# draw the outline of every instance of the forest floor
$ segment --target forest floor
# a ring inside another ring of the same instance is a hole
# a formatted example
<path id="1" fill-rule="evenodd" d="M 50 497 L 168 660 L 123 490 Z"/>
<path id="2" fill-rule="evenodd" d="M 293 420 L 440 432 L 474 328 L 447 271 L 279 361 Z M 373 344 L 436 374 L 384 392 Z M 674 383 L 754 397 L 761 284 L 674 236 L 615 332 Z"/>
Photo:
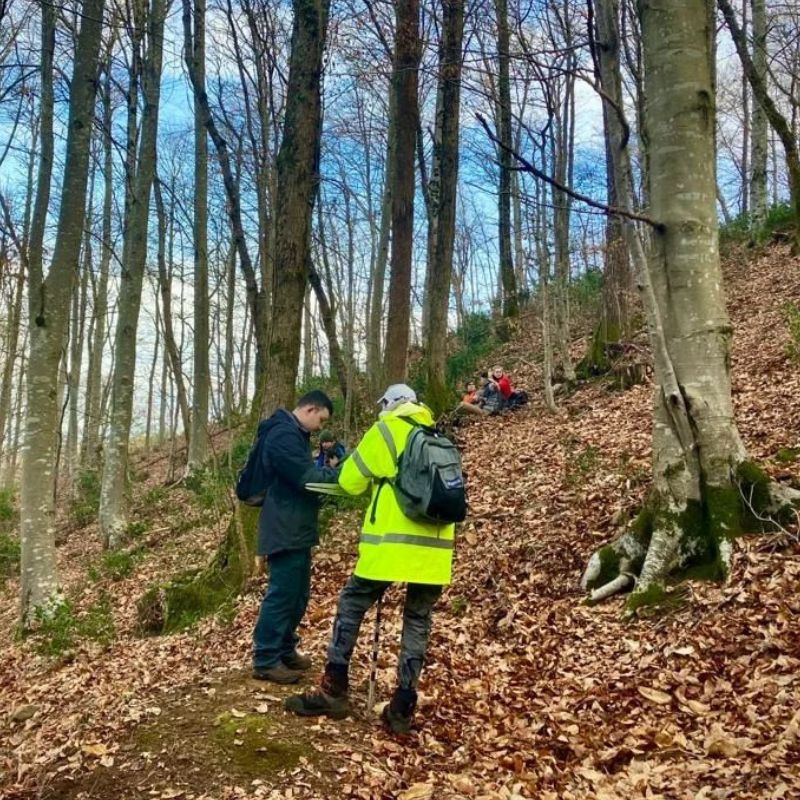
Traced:
<path id="1" fill-rule="evenodd" d="M 620 598 L 594 608 L 585 605 L 577 583 L 589 553 L 612 537 L 635 511 L 650 483 L 651 385 L 613 393 L 600 381 L 587 383 L 562 403 L 562 415 L 548 416 L 540 405 L 534 354 L 518 343 L 501 354 L 519 382 L 533 390 L 532 406 L 515 415 L 471 421 L 460 428 L 470 488 L 471 516 L 459 532 L 454 580 L 437 607 L 428 666 L 423 674 L 417 729 L 402 740 L 387 735 L 365 709 L 369 638 L 365 629 L 352 666 L 354 717 L 341 723 L 297 720 L 281 711 L 287 691 L 249 678 L 250 638 L 262 588 L 258 581 L 227 612 L 170 637 L 142 638 L 136 634 L 135 603 L 147 585 L 206 560 L 224 531 L 227 509 L 203 508 L 186 488 L 163 489 L 163 463 L 143 460 L 137 468 L 135 494 L 142 546 L 125 569 L 103 557 L 95 527 L 63 532 L 58 564 L 78 620 L 101 641 L 79 637 L 57 656 L 45 654 L 38 640 L 15 641 L 16 580 L 0 591 L 0 796 L 7 798 L 185 798 L 399 798 L 403 800 L 501 798 L 672 798 L 683 800 L 746 798 L 800 799 L 800 543 L 795 530 L 738 539 L 734 575 L 726 586 L 693 582 L 670 609 L 626 622 Z M 787 356 L 790 341 L 784 311 L 788 302 L 800 307 L 800 262 L 781 247 L 754 254 L 740 253 L 725 264 L 730 312 L 734 326 L 733 377 L 737 421 L 750 452 L 778 480 L 800 482 L 800 367 Z M 304 648 L 321 668 L 338 591 L 353 565 L 359 521 L 350 513 L 334 520 L 315 558 L 312 600 L 303 630 Z M 393 684 L 402 592 L 396 587 L 387 599 L 378 698 L 388 700 Z"/>

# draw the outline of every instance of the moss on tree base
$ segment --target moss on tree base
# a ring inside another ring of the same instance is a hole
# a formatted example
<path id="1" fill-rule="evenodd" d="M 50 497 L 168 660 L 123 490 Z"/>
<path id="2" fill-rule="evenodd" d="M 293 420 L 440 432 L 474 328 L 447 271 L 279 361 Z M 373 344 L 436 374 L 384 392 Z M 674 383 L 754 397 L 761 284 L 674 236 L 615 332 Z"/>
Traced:
<path id="1" fill-rule="evenodd" d="M 703 484 L 701 500 L 688 500 L 680 511 L 670 511 L 667 503 L 654 492 L 644 505 L 626 533 L 615 541 L 600 548 L 591 558 L 584 575 L 583 586 L 603 600 L 602 589 L 622 574 L 639 575 L 649 550 L 655 541 L 663 547 L 665 538 L 654 539 L 655 532 L 677 531 L 681 534 L 673 553 L 664 557 L 664 571 L 654 579 L 652 569 L 645 585 L 637 579 L 627 603 L 628 610 L 633 612 L 645 607 L 665 604 L 673 595 L 666 587 L 691 579 L 725 581 L 729 575 L 733 540 L 740 535 L 774 530 L 795 515 L 791 503 L 776 501 L 775 485 L 762 469 L 749 460 L 737 465 L 728 484 L 713 486 Z"/>
<path id="2" fill-rule="evenodd" d="M 232 517 L 226 535 L 209 565 L 202 569 L 182 573 L 166 583 L 151 586 L 137 602 L 137 614 L 140 630 L 146 634 L 163 634 L 185 629 L 204 617 L 232 607 L 233 602 L 247 582 L 252 572 L 255 548 L 258 513 L 256 509 L 240 507 Z"/>

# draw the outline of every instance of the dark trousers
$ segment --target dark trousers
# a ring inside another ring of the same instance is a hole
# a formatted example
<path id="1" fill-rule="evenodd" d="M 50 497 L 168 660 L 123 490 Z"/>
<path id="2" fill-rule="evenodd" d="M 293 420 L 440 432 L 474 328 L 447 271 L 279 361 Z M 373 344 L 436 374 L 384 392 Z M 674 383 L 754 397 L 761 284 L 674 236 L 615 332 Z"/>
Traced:
<path id="1" fill-rule="evenodd" d="M 268 557 L 269 571 L 269 580 L 253 635 L 253 665 L 257 668 L 268 668 L 278 665 L 282 659 L 294 651 L 299 641 L 296 631 L 305 613 L 310 595 L 311 549 L 305 549 L 284 551 Z"/>
<path id="2" fill-rule="evenodd" d="M 416 689 L 424 661 L 431 629 L 433 608 L 442 591 L 442 586 L 408 583 L 403 614 L 403 625 L 397 675 L 398 685 L 400 689 Z M 328 663 L 337 667 L 346 669 L 349 664 L 363 618 L 367 611 L 384 593 L 391 583 L 369 580 L 352 575 L 340 594 L 332 637 L 328 651 Z"/>

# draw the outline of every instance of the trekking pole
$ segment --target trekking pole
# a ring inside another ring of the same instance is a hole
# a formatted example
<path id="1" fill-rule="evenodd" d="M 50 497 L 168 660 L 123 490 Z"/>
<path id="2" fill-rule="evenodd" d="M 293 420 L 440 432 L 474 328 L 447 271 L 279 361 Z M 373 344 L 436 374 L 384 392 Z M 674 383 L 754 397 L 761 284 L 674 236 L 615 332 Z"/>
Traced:
<path id="1" fill-rule="evenodd" d="M 379 647 L 381 619 L 382 599 L 382 593 L 378 598 L 376 605 L 375 623 L 373 637 L 373 644 L 371 660 L 371 668 L 368 688 L 367 705 L 367 713 L 368 717 L 372 717 L 375 700 Z"/>

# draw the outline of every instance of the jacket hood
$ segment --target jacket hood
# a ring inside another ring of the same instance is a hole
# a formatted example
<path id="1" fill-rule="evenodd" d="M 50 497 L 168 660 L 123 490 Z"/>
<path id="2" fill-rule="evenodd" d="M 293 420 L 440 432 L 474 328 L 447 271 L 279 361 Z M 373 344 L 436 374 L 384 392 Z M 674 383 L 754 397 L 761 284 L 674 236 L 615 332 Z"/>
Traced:
<path id="1" fill-rule="evenodd" d="M 282 425 L 290 425 L 296 428 L 305 435 L 310 435 L 299 423 L 296 418 L 290 411 L 285 408 L 277 408 L 270 417 L 261 421 L 258 427 L 258 432 L 259 436 L 266 434 L 269 430 Z"/>
<path id="2" fill-rule="evenodd" d="M 407 417 L 422 425 L 431 426 L 435 423 L 431 410 L 426 405 L 409 401 L 401 404 L 390 410 L 379 415 L 381 419 L 387 419 L 395 417 Z"/>

